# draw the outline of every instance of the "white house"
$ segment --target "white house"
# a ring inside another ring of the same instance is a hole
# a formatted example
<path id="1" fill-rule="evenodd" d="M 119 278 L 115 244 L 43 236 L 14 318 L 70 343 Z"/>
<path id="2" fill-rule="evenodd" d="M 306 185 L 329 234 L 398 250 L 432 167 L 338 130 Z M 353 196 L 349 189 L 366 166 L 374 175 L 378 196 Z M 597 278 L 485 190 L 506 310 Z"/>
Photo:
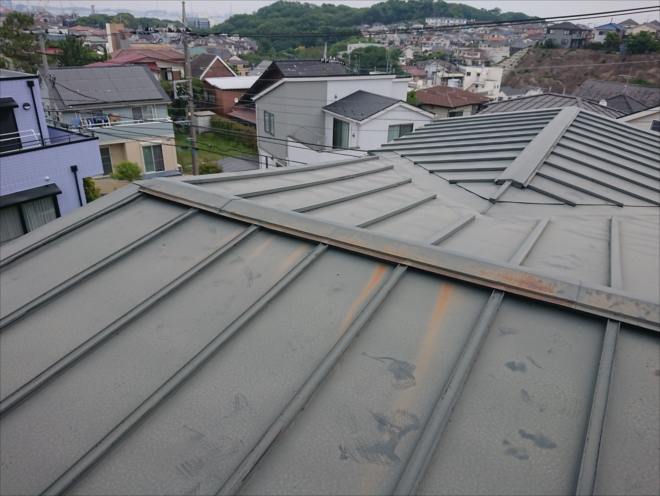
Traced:
<path id="1" fill-rule="evenodd" d="M 493 100 L 497 100 L 500 91 L 503 69 L 503 67 L 459 66 L 459 69 L 465 76 L 463 80 L 463 89 L 467 91 L 483 95 Z"/>
<path id="2" fill-rule="evenodd" d="M 641 129 L 654 131 L 660 133 L 660 107 L 654 107 L 656 108 L 651 108 L 637 112 L 619 118 L 616 120 L 624 122 L 630 125 Z"/>
<path id="3" fill-rule="evenodd" d="M 395 138 L 412 131 L 431 121 L 433 114 L 405 103 L 409 79 L 386 75 L 310 77 L 284 78 L 253 98 L 256 107 L 258 146 L 262 168 L 277 166 L 299 166 L 347 159 L 361 155 Z"/>

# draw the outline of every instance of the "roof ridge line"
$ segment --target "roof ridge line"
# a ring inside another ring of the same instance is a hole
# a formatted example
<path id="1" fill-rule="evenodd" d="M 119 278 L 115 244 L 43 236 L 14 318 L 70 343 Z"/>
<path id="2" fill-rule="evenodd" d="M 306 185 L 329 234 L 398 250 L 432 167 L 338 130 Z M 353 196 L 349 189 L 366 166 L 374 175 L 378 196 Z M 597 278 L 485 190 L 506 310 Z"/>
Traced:
<path id="1" fill-rule="evenodd" d="M 502 184 L 510 180 L 515 187 L 526 187 L 560 140 L 582 110 L 572 106 L 562 108 L 534 138 L 529 142 L 525 148 L 516 158 L 496 179 L 497 184 Z"/>
<path id="2" fill-rule="evenodd" d="M 571 278 L 561 279 L 541 271 L 468 255 L 450 250 L 434 247 L 340 223 L 261 204 L 257 202 L 210 193 L 191 186 L 168 180 L 156 178 L 140 183 L 140 191 L 146 194 L 198 208 L 225 217 L 258 225 L 264 228 L 388 261 L 401 264 L 492 289 L 498 289 L 536 300 L 574 309 L 587 314 L 610 318 L 660 332 L 660 306 L 655 302 L 642 300 L 628 292 Z"/>

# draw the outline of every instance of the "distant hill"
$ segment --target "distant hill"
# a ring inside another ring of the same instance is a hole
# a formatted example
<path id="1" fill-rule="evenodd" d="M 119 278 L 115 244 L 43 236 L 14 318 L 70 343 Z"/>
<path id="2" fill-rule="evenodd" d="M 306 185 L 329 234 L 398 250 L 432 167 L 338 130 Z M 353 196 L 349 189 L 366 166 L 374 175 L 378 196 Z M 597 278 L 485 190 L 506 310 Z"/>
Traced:
<path id="1" fill-rule="evenodd" d="M 354 27 L 363 24 L 372 24 L 376 22 L 387 24 L 405 22 L 423 21 L 427 17 L 448 17 L 474 19 L 480 21 L 503 21 L 528 19 L 524 13 L 502 13 L 498 7 L 490 10 L 480 9 L 457 3 L 448 3 L 442 0 L 388 0 L 365 8 L 354 8 L 344 5 L 324 4 L 320 5 L 281 0 L 250 14 L 234 15 L 226 21 L 212 28 L 212 32 L 231 34 L 235 33 L 255 39 L 259 42 L 260 50 L 268 51 L 272 48 L 277 51 L 294 49 L 299 46 L 309 47 L 323 45 L 326 41 L 330 44 L 358 34 Z M 315 33 L 311 36 L 300 36 L 301 33 Z"/>
<path id="2" fill-rule="evenodd" d="M 620 75 L 631 75 L 635 78 L 639 78 L 656 85 L 660 84 L 660 66 L 658 62 L 658 54 L 635 55 L 609 54 L 592 50 L 550 49 L 532 48 L 523 58 L 517 67 L 506 75 L 501 86 L 510 86 L 514 88 L 521 88 L 525 86 L 539 86 L 546 89 L 551 88 L 553 92 L 570 94 L 587 79 L 592 78 L 609 81 L 626 82 Z"/>

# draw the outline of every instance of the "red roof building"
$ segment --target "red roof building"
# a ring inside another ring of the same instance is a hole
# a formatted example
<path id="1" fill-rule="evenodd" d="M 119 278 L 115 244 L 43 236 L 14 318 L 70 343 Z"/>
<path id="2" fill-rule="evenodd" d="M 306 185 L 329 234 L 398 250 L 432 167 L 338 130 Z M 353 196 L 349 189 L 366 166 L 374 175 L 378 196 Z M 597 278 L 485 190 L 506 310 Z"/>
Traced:
<path id="1" fill-rule="evenodd" d="M 480 110 L 482 106 L 490 101 L 487 97 L 476 94 L 457 88 L 445 86 L 437 86 L 415 92 L 415 96 L 419 103 L 421 108 L 434 113 L 436 119 L 474 115 Z"/>

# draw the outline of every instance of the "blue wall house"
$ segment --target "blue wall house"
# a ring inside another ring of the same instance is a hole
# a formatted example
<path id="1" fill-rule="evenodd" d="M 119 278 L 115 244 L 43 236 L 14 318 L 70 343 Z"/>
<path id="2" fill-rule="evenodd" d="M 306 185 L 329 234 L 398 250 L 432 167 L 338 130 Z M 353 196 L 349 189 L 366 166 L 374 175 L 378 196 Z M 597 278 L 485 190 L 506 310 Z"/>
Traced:
<path id="1" fill-rule="evenodd" d="M 88 133 L 76 133 L 48 126 L 45 118 L 37 75 L 4 70 L 0 70 L 1 93 L 0 98 L 0 244 L 4 244 L 86 204 L 82 181 L 86 177 L 102 174 L 103 170 L 97 138 Z"/>

